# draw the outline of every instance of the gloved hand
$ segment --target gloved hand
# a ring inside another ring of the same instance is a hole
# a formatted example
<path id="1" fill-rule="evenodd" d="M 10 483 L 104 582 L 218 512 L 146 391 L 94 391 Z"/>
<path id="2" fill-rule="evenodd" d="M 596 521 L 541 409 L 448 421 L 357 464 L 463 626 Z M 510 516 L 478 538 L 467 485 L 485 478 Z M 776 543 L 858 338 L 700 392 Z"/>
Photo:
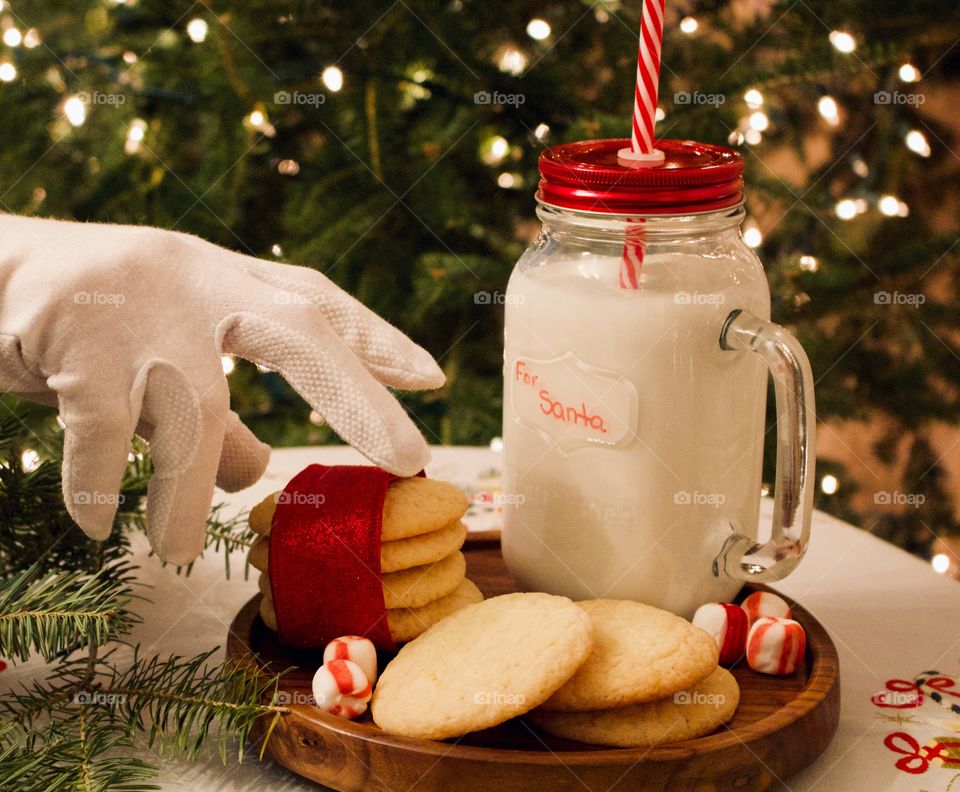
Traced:
<path id="1" fill-rule="evenodd" d="M 445 377 L 430 355 L 316 271 L 243 256 L 189 235 L 144 227 L 88 224 L 0 215 L 0 388 L 27 399 L 58 406 L 65 430 L 62 492 L 70 515 L 89 536 L 102 540 L 109 534 L 117 506 L 117 496 L 134 432 L 149 440 L 155 471 L 148 488 L 147 531 L 151 546 L 162 559 L 181 565 L 200 554 L 215 481 L 229 492 L 248 486 L 262 474 L 270 452 L 230 411 L 228 388 L 220 360 L 223 352 L 239 356 L 281 373 L 339 435 L 375 463 L 399 475 L 414 475 L 429 459 L 424 438 L 384 385 L 407 389 L 440 387 Z"/>

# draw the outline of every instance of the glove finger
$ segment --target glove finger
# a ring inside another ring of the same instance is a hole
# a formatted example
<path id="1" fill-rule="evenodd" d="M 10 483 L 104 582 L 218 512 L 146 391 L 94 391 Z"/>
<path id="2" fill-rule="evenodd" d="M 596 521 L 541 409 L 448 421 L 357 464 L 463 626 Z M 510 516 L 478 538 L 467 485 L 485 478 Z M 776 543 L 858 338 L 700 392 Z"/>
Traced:
<path id="1" fill-rule="evenodd" d="M 205 530 L 226 429 L 229 399 L 227 386 L 222 374 L 205 378 L 206 386 L 198 391 L 176 367 L 161 362 L 151 369 L 147 378 L 143 402 L 144 419 L 151 427 L 151 455 L 154 465 L 154 473 L 148 485 L 147 500 L 147 535 L 153 550 L 164 561 L 179 565 L 191 563 L 202 551 L 205 541 Z"/>
<path id="2" fill-rule="evenodd" d="M 119 399 L 113 404 L 100 404 L 100 412 L 94 415 L 80 411 L 68 398 L 60 397 L 60 414 L 65 426 L 62 471 L 62 488 L 65 505 L 71 517 L 87 535 L 99 542 L 109 537 L 120 501 L 120 487 L 127 464 L 136 419 L 127 400 Z"/>
<path id="3" fill-rule="evenodd" d="M 321 273 L 309 268 L 258 261 L 250 271 L 252 276 L 280 290 L 272 294 L 277 308 L 306 300 L 314 306 L 348 347 L 357 355 L 378 380 L 389 386 L 412 390 L 437 388 L 443 385 L 446 377 L 431 355 L 404 334 L 336 285 Z M 276 310 L 273 315 L 278 316 L 281 312 Z M 302 332 L 307 328 L 297 327 Z"/>
<path id="4" fill-rule="evenodd" d="M 216 485 L 227 492 L 236 492 L 252 485 L 262 476 L 269 461 L 271 451 L 270 446 L 260 441 L 242 422 L 236 413 L 230 409 L 227 414 L 223 445 L 217 472 Z M 155 429 L 143 420 L 137 426 L 136 433 L 148 441 L 153 437 Z"/>
<path id="5" fill-rule="evenodd" d="M 217 486 L 228 492 L 237 492 L 255 483 L 265 471 L 270 457 L 270 447 L 258 439 L 241 421 L 238 415 L 231 410 L 227 416 L 227 422 L 216 480 Z"/>
<path id="6" fill-rule="evenodd" d="M 291 385 L 327 422 L 338 435 L 378 465 L 400 476 L 415 475 L 425 464 L 430 455 L 424 439 L 402 407 L 370 373 L 321 316 L 313 311 L 309 327 L 304 327 L 304 318 L 289 326 L 257 314 L 241 313 L 226 318 L 221 327 L 224 350 L 266 366 L 279 372 Z"/>

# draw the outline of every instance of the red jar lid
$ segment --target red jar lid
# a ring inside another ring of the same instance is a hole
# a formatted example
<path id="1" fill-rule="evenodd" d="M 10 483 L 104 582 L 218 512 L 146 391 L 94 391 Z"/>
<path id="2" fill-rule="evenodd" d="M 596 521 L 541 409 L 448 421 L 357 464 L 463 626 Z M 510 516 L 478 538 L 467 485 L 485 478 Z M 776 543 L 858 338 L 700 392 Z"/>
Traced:
<path id="1" fill-rule="evenodd" d="M 743 160 L 739 154 L 727 148 L 692 141 L 660 140 L 654 145 L 666 155 L 663 164 L 655 167 L 633 168 L 619 164 L 616 153 L 631 144 L 626 138 L 587 141 L 558 145 L 544 151 L 539 158 L 540 183 L 537 198 L 541 203 L 566 209 L 613 214 L 686 214 L 717 210 L 738 205 L 743 200 Z"/>

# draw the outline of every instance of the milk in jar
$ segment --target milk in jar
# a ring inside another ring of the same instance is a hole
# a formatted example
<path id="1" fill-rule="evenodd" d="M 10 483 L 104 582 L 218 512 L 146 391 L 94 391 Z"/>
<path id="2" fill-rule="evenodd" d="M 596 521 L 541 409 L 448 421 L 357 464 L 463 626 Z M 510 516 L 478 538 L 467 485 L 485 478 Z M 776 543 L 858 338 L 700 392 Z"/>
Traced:
<path id="1" fill-rule="evenodd" d="M 615 179 L 597 179 L 596 172 L 606 167 L 619 176 L 602 145 L 618 141 L 597 141 L 558 147 L 594 146 L 557 156 L 588 163 L 565 183 L 563 169 L 544 170 L 539 195 L 543 232 L 514 268 L 505 296 L 503 529 L 502 548 L 505 561 L 524 589 L 549 591 L 576 599 L 625 598 L 655 605 L 689 617 L 701 603 L 731 599 L 751 573 L 773 580 L 798 562 L 807 536 L 793 536 L 794 525 L 809 519 L 808 438 L 812 392 L 805 356 L 786 331 L 769 322 L 769 292 L 762 266 L 738 233 L 743 211 L 736 196 L 712 211 L 675 211 L 635 216 L 628 208 L 650 209 L 663 191 L 676 204 L 678 194 L 654 180 L 647 194 L 632 184 L 623 196 Z M 799 489 L 782 486 L 790 521 L 764 546 L 757 542 L 768 366 L 778 378 L 782 403 L 801 417 L 782 425 L 784 457 L 804 464 L 777 471 L 784 480 L 797 478 Z M 642 226 L 642 253 L 636 288 L 625 288 L 619 275 L 631 226 Z M 678 146 L 665 157 L 679 168 L 690 166 L 692 143 L 661 141 Z M 786 369 L 793 369 L 800 405 L 782 385 Z M 736 349 L 720 338 L 739 322 L 751 329 L 739 329 Z M 703 195 L 696 177 L 667 174 L 662 179 L 692 179 L 699 201 Z M 727 158 L 708 147 L 709 163 Z M 803 442 L 785 437 L 792 430 Z M 597 205 L 583 204 L 599 194 Z"/>

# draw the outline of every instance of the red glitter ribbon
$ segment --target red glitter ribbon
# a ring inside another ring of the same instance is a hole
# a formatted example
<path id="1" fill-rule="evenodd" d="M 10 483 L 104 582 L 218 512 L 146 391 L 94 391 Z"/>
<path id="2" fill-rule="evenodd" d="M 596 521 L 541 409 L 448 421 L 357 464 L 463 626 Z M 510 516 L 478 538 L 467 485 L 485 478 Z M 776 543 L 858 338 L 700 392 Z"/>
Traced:
<path id="1" fill-rule="evenodd" d="M 364 635 L 380 649 L 396 649 L 387 621 L 380 566 L 382 516 L 386 490 L 395 476 L 374 466 L 328 466 L 313 464 L 295 476 L 279 496 L 269 539 L 269 579 L 280 638 L 285 645 L 303 648 L 323 647 L 330 640 L 347 634 Z"/>

